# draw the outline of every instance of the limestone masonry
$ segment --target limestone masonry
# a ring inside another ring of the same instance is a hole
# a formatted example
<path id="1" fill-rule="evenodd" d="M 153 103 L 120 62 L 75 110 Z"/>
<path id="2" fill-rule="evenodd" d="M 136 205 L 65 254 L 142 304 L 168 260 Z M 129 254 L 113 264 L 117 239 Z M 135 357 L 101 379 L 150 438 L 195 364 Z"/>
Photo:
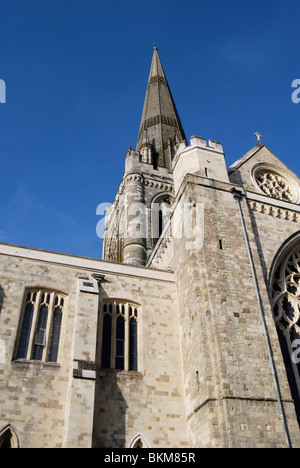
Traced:
<path id="1" fill-rule="evenodd" d="M 92 259 L 0 243 L 0 447 L 196 448 L 218 448 L 300 447 L 300 189 L 299 178 L 263 144 L 259 134 L 256 146 L 227 169 L 222 144 L 196 136 L 187 141 L 158 53 L 155 46 L 136 149 L 129 148 L 125 160 L 125 172 L 114 201 L 107 210 L 102 260 Z"/>

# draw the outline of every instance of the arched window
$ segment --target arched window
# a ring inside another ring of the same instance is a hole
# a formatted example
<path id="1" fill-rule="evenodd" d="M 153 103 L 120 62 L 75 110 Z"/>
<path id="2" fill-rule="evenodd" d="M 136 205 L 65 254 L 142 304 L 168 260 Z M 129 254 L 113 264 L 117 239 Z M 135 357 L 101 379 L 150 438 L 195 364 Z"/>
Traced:
<path id="1" fill-rule="evenodd" d="M 45 347 L 47 322 L 48 321 L 49 305 L 43 303 L 40 307 L 38 317 L 37 325 L 35 333 L 34 344 L 32 359 L 35 360 L 42 360 L 44 347 Z"/>
<path id="2" fill-rule="evenodd" d="M 23 306 L 22 323 L 20 324 L 19 337 L 16 348 L 15 359 L 23 359 L 50 362 L 57 362 L 58 356 L 63 316 L 63 310 L 65 303 L 65 296 L 54 291 L 38 290 L 27 290 L 25 294 L 25 298 Z"/>
<path id="3" fill-rule="evenodd" d="M 138 369 L 138 352 L 137 333 L 138 335 L 137 324 L 138 312 L 137 308 L 130 307 L 129 310 L 129 370 L 132 371 L 137 371 Z"/>
<path id="4" fill-rule="evenodd" d="M 111 345 L 112 323 L 112 305 L 104 304 L 103 309 L 103 322 L 102 345 L 102 355 L 101 368 L 110 368 L 111 364 Z"/>
<path id="5" fill-rule="evenodd" d="M 294 400 L 299 423 L 300 423 L 300 323 L 300 243 L 299 241 L 284 251 L 280 256 L 279 260 L 275 266 L 271 284 L 271 300 L 273 315 L 276 325 L 279 339 L 284 360 L 292 395 Z"/>
<path id="6" fill-rule="evenodd" d="M 51 331 L 49 348 L 48 353 L 48 357 L 47 361 L 50 362 L 57 362 L 61 331 L 62 319 L 63 314 L 62 311 L 62 307 L 58 306 L 54 307 L 53 317 Z"/>
<path id="7" fill-rule="evenodd" d="M 102 342 L 101 349 L 101 368 L 113 368 L 119 370 L 134 371 L 138 371 L 138 306 L 131 303 L 112 300 L 104 302 L 102 310 L 102 322 L 101 338 Z"/>
<path id="8" fill-rule="evenodd" d="M 14 430 L 12 429 L 10 425 L 7 425 L 0 433 L 0 449 L 3 448 L 7 448 L 11 449 L 12 448 L 18 448 L 20 447 L 19 440 Z"/>
<path id="9" fill-rule="evenodd" d="M 151 235 L 154 242 L 156 243 L 157 240 L 161 235 L 170 218 L 172 210 L 172 206 L 173 200 L 168 196 L 164 195 L 156 197 L 152 203 L 151 208 Z"/>
<path id="10" fill-rule="evenodd" d="M 144 448 L 150 448 L 150 446 L 148 442 L 146 441 L 145 437 L 140 434 L 139 434 L 135 436 L 131 441 L 128 448 L 139 448 L 137 449 Z"/>
<path id="11" fill-rule="evenodd" d="M 117 305 L 117 309 L 116 330 L 116 351 L 115 368 L 118 369 L 123 370 L 124 368 L 125 350 L 125 309 L 124 312 L 124 316 L 120 311 L 120 307 L 121 306 Z M 126 309 L 123 305 L 122 308 Z"/>

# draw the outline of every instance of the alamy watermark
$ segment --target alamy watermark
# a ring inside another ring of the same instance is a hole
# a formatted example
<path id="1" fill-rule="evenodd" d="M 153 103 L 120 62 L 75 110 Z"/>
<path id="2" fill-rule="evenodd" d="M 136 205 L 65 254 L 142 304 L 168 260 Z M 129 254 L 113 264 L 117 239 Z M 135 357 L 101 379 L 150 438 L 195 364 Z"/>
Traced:
<path id="1" fill-rule="evenodd" d="M 6 363 L 6 348 L 5 343 L 1 338 L 0 341 L 0 364 L 2 363 Z"/>
<path id="2" fill-rule="evenodd" d="M 0 103 L 5 104 L 6 102 L 6 84 L 4 80 L 0 79 Z"/>
<path id="3" fill-rule="evenodd" d="M 121 237 L 134 239 L 145 238 L 149 238 L 158 239 L 168 225 L 173 239 L 186 239 L 186 249 L 195 249 L 200 250 L 204 244 L 204 203 L 199 203 L 187 202 L 177 205 L 173 213 L 172 205 L 164 205 L 160 203 L 152 203 L 151 208 L 147 208 L 145 204 L 137 202 L 125 203 L 122 208 L 122 214 L 118 229 L 118 235 L 113 229 L 111 233 L 112 237 L 117 235 Z M 102 217 L 97 224 L 96 231 L 97 235 L 101 240 L 104 236 L 105 228 L 109 229 L 114 217 L 115 213 L 109 210 L 110 203 L 102 203 L 97 206 L 96 214 Z"/>
<path id="4" fill-rule="evenodd" d="M 300 79 L 295 79 L 292 83 L 291 87 L 295 89 L 292 94 L 291 98 L 293 103 L 295 104 L 299 104 L 300 102 Z"/>
<path id="5" fill-rule="evenodd" d="M 300 339 L 295 339 L 292 343 L 292 348 L 296 350 L 291 354 L 291 359 L 294 364 L 299 364 L 300 362 Z"/>

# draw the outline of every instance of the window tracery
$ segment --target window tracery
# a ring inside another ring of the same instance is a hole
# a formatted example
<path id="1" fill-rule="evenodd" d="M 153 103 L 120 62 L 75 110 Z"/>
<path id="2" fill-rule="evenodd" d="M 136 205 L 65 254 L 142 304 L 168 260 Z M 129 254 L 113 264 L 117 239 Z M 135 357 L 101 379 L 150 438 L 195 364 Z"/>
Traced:
<path id="1" fill-rule="evenodd" d="M 265 194 L 269 196 L 280 200 L 292 202 L 294 198 L 294 194 L 290 185 L 286 179 L 281 175 L 269 169 L 265 168 L 261 168 L 256 171 L 255 176 L 255 180 L 258 186 Z"/>
<path id="2" fill-rule="evenodd" d="M 15 359 L 23 359 L 48 362 L 57 362 L 58 356 L 63 315 L 66 296 L 60 293 L 54 291 L 38 290 L 26 290 L 23 308 L 22 324 L 20 330 Z"/>
<path id="3" fill-rule="evenodd" d="M 299 343 L 294 341 L 300 339 L 300 244 L 298 243 L 280 264 L 275 272 L 272 283 L 271 300 L 273 315 L 276 325 L 290 385 L 292 393 L 298 413 L 298 418 L 300 415 L 300 359 L 295 359 L 295 343 L 299 348 Z M 296 354 L 300 355 L 300 351 Z"/>
<path id="4" fill-rule="evenodd" d="M 116 301 L 108 301 L 103 304 L 102 313 L 102 335 L 101 358 L 101 368 L 110 368 L 119 370 L 138 371 L 138 324 L 139 310 L 138 306 L 131 303 Z"/>

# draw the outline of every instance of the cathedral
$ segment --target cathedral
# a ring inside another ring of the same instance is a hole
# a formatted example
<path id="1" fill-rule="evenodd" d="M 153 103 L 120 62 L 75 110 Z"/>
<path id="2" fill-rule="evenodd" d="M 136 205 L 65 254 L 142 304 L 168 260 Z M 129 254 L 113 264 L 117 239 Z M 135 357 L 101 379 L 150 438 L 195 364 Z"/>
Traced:
<path id="1" fill-rule="evenodd" d="M 0 243 L 0 448 L 295 448 L 300 446 L 300 180 L 264 143 L 257 132 L 257 145 L 227 168 L 222 143 L 198 136 L 186 137 L 158 52 L 155 45 L 136 147 L 127 150 L 123 177 L 113 202 L 106 210 L 102 260 Z"/>

